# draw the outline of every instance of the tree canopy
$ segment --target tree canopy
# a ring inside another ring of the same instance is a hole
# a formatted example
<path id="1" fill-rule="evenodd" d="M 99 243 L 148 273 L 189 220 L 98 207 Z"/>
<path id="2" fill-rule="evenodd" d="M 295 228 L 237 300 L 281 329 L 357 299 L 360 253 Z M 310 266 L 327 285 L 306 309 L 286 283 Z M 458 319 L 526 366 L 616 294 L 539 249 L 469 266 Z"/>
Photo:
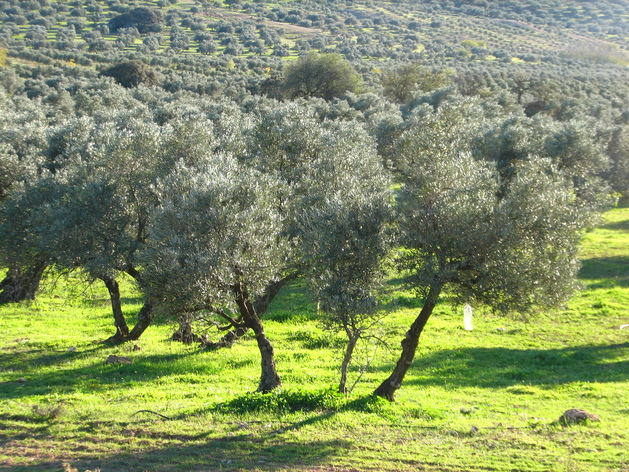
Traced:
<path id="1" fill-rule="evenodd" d="M 361 87 L 361 79 L 347 60 L 337 53 L 311 53 L 301 57 L 294 63 L 286 66 L 285 75 L 283 86 L 286 93 L 289 97 L 318 97 L 328 100 L 339 97 L 348 92 L 355 92 Z"/>
<path id="2" fill-rule="evenodd" d="M 161 32 L 163 20 L 160 11 L 146 7 L 138 7 L 112 18 L 109 22 L 109 27 L 110 31 L 115 32 L 124 28 L 136 28 L 140 34 Z"/>
<path id="3" fill-rule="evenodd" d="M 146 85 L 155 85 L 157 82 L 157 74 L 152 70 L 150 66 L 138 61 L 127 61 L 115 65 L 104 70 L 101 74 L 107 77 L 111 77 L 119 84 L 127 88 L 136 87 L 141 84 Z"/>

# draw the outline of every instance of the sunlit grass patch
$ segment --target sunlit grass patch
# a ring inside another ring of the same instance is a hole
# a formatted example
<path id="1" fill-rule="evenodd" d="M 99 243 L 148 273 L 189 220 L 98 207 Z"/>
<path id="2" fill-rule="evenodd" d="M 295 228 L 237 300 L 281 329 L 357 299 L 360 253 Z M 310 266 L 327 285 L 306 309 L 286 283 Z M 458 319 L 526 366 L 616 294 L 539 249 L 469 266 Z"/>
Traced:
<path id="1" fill-rule="evenodd" d="M 248 336 L 231 349 L 209 352 L 168 340 L 175 326 L 166 319 L 159 319 L 138 342 L 115 346 L 99 343 L 113 332 L 106 291 L 101 283 L 88 284 L 78 273 L 67 279 L 51 273 L 37 302 L 0 306 L 0 467 L 13 472 L 62 470 L 63 461 L 80 470 L 179 471 L 224 470 L 399 470 L 592 471 L 624 470 L 629 429 L 627 402 L 629 387 L 629 331 L 618 328 L 629 321 L 629 288 L 625 285 L 622 259 L 612 264 L 604 259 L 627 257 L 629 209 L 609 211 L 600 227 L 584 235 L 582 288 L 562 311 L 507 318 L 476 310 L 474 332 L 463 331 L 461 309 L 444 302 L 436 310 L 425 331 L 414 363 L 394 404 L 369 395 L 396 362 L 400 341 L 422 303 L 393 274 L 386 326 L 392 331 L 390 349 L 380 349 L 370 366 L 358 357 L 349 374 L 363 376 L 350 396 L 335 393 L 344 336 L 322 330 L 315 306 L 300 281 L 279 294 L 266 319 L 266 331 L 275 348 L 283 389 L 270 394 L 251 394 L 259 379 L 259 357 L 254 339 Z M 602 417 L 600 422 L 565 428 L 556 422 L 567 408 L 583 408 Z M 126 313 L 132 322 L 141 302 L 130 280 L 122 280 Z M 111 353 L 132 358 L 132 365 L 109 365 L 104 362 Z"/>

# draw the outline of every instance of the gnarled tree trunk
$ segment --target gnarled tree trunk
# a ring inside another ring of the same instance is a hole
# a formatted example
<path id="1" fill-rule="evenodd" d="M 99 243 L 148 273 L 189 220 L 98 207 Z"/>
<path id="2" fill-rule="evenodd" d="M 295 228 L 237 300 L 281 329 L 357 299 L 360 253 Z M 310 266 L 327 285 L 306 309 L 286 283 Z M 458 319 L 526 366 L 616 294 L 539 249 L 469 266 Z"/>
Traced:
<path id="1" fill-rule="evenodd" d="M 254 306 L 248 299 L 247 293 L 240 283 L 234 289 L 236 296 L 236 302 L 242 317 L 247 327 L 254 332 L 260 353 L 261 357 L 261 374 L 258 391 L 264 393 L 269 392 L 281 385 L 281 381 L 276 369 L 274 358 L 274 351 L 272 345 L 266 336 L 260 319 L 255 310 Z"/>
<path id="2" fill-rule="evenodd" d="M 19 302 L 25 300 L 33 300 L 39 287 L 46 265 L 45 263 L 38 263 L 30 266 L 18 266 L 10 268 L 5 278 L 0 283 L 0 303 L 8 303 Z"/>
<path id="3" fill-rule="evenodd" d="M 143 333 L 148 327 L 151 323 L 154 317 L 153 307 L 152 303 L 145 301 L 139 313 L 137 322 L 129 334 L 128 339 L 131 340 L 137 340 Z"/>
<path id="4" fill-rule="evenodd" d="M 263 294 L 254 301 L 253 307 L 258 317 L 261 317 L 267 310 L 273 300 L 282 288 L 293 280 L 297 278 L 299 273 L 295 272 L 268 285 Z M 204 342 L 204 347 L 210 350 L 217 350 L 223 348 L 230 348 L 243 336 L 247 333 L 249 327 L 239 327 L 228 331 L 218 342 Z"/>
<path id="5" fill-rule="evenodd" d="M 350 362 L 357 343 L 361 333 L 348 334 L 348 341 L 341 366 L 341 375 L 339 385 L 339 393 L 346 394 L 347 390 L 346 383 L 347 385 L 347 375 Z"/>
<path id="6" fill-rule="evenodd" d="M 402 353 L 391 375 L 374 391 L 374 395 L 393 401 L 395 393 L 400 387 L 407 371 L 411 365 L 414 358 L 420 336 L 435 306 L 442 288 L 441 284 L 436 283 L 431 286 L 423 307 L 418 316 L 414 321 L 405 336 L 402 342 Z"/>
<path id="7" fill-rule="evenodd" d="M 249 328 L 247 327 L 238 327 L 227 332 L 219 341 L 215 342 L 204 342 L 203 345 L 206 348 L 210 350 L 217 350 L 223 348 L 229 348 L 233 346 L 240 338 L 246 334 Z"/>
<path id="8" fill-rule="evenodd" d="M 137 340 L 144 332 L 152 322 L 154 317 L 154 309 L 153 304 L 146 300 L 145 301 L 138 315 L 138 319 L 135 325 L 129 333 L 128 340 Z M 139 283 L 141 282 L 141 274 L 135 267 L 129 266 L 125 271 Z"/>
<path id="9" fill-rule="evenodd" d="M 129 329 L 122 311 L 121 304 L 121 300 L 119 286 L 118 282 L 113 278 L 107 277 L 102 278 L 102 279 L 109 292 L 116 331 L 116 333 L 108 339 L 108 341 L 115 342 L 121 342 L 127 339 L 129 335 Z"/>
<path id="10" fill-rule="evenodd" d="M 179 327 L 173 334 L 171 337 L 171 340 L 181 342 L 185 344 L 200 343 L 204 343 L 204 339 L 193 331 L 192 321 L 189 316 L 184 315 L 178 318 Z"/>

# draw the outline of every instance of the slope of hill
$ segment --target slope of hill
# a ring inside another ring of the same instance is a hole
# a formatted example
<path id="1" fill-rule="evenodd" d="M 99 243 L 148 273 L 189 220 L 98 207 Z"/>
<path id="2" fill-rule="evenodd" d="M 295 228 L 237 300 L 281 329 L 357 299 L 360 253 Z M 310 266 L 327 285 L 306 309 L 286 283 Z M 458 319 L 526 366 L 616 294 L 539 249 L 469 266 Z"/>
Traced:
<path id="1" fill-rule="evenodd" d="M 554 74 L 610 76 L 617 80 L 626 72 L 629 7 L 625 2 L 608 0 L 596 2 L 581 0 L 568 4 L 554 0 L 534 2 L 491 2 L 480 0 L 464 2 L 436 1 L 410 2 L 338 1 L 318 2 L 303 0 L 272 2 L 181 0 L 122 1 L 102 0 L 63 2 L 6 0 L 0 3 L 0 40 L 19 63 L 95 68 L 127 56 L 140 57 L 162 68 L 191 69 L 209 78 L 221 77 L 214 72 L 227 69 L 260 78 L 280 68 L 282 59 L 289 60 L 309 51 L 332 51 L 342 53 L 356 64 L 366 76 L 400 62 L 417 61 L 440 68 L 506 70 L 510 67 Z M 112 19 L 138 7 L 148 7 L 162 14 L 159 28 L 148 31 L 131 23 L 125 28 L 110 28 Z"/>

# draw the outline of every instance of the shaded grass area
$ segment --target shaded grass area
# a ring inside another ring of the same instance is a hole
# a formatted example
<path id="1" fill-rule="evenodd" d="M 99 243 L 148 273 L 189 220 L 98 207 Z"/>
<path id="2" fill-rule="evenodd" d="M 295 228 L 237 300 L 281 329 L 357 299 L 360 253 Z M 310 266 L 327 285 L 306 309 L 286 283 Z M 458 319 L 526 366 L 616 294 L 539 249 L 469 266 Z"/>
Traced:
<path id="1" fill-rule="evenodd" d="M 581 278 L 587 280 L 604 278 L 609 280 L 608 285 L 616 285 L 622 287 L 629 287 L 629 276 L 628 272 L 629 262 L 629 257 L 625 256 L 617 256 L 615 257 L 608 257 L 592 258 L 584 261 L 580 273 Z"/>
<path id="2" fill-rule="evenodd" d="M 74 279 L 48 282 L 37 302 L 0 307 L 0 471 L 61 471 L 64 461 L 80 470 L 133 471 L 302 470 L 443 471 L 624 471 L 629 467 L 626 454 L 629 437 L 629 329 L 618 329 L 629 321 L 627 274 L 629 208 L 608 212 L 604 225 L 584 237 L 582 279 L 584 287 L 562 311 L 509 318 L 478 312 L 474 332 L 463 331 L 461 310 L 446 301 L 438 306 L 422 338 L 418 356 L 394 405 L 368 396 L 392 368 L 403 332 L 417 312 L 418 302 L 393 279 L 390 307 L 394 310 L 383 323 L 393 333 L 391 350 L 379 349 L 366 369 L 360 354 L 351 372 L 353 378 L 365 370 L 356 390 L 347 398 L 334 393 L 343 342 L 342 335 L 325 332 L 318 323 L 316 309 L 300 283 L 286 289 L 274 303 L 265 324 L 276 349 L 278 366 L 285 388 L 269 396 L 246 394 L 256 387 L 260 361 L 251 336 L 227 351 L 207 352 L 167 340 L 174 328 L 166 319 L 151 327 L 136 345 L 111 346 L 99 343 L 113 331 L 104 287 Z M 554 422 L 567 408 L 584 408 L 602 417 L 600 422 L 565 429 Z M 124 286 L 126 310 L 132 319 L 141 303 L 128 281 Z M 135 361 L 129 365 L 105 365 L 109 354 L 129 356 Z"/>

